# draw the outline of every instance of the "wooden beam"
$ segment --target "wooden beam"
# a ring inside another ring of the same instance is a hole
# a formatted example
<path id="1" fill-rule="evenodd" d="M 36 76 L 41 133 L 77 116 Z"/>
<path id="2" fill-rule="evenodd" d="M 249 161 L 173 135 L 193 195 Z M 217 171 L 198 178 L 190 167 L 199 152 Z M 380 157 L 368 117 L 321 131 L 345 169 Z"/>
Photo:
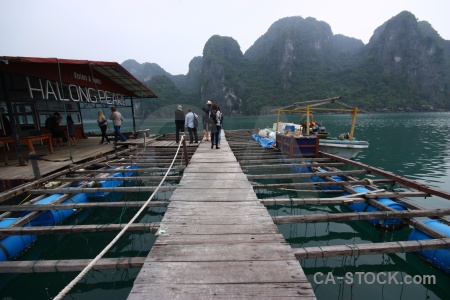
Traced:
<path id="1" fill-rule="evenodd" d="M 253 185 L 253 189 L 278 189 L 282 188 L 303 187 L 315 187 L 332 186 L 336 186 L 359 185 L 370 185 L 369 181 L 363 180 L 358 181 L 346 182 L 345 181 L 339 182 L 327 182 L 295 183 L 273 184 L 257 184 Z M 371 182 L 377 184 L 384 183 L 393 183 L 393 180 L 387 179 L 375 179 Z M 316 191 L 319 192 L 321 191 Z"/>
<path id="2" fill-rule="evenodd" d="M 272 205 L 315 205 L 322 204 L 326 205 L 331 204 L 346 204 L 366 202 L 366 198 L 381 198 L 388 197 L 386 198 L 401 197 L 426 197 L 429 195 L 427 193 L 419 192 L 379 192 L 377 193 L 368 193 L 363 196 L 365 197 L 351 195 L 339 197 L 327 198 L 321 198 L 317 197 L 309 198 L 303 198 L 281 199 L 264 199 L 259 201 L 265 206 Z M 423 209 L 416 206 L 412 206 L 412 208 L 417 209 Z M 410 203 L 404 200 L 400 202 L 403 203 L 408 204 Z"/>
<path id="3" fill-rule="evenodd" d="M 79 174 L 85 174 L 104 173 L 115 173 L 120 171 L 113 169 L 103 169 L 101 170 L 77 170 L 72 173 Z M 167 171 L 168 168 L 141 168 L 137 169 L 132 169 L 126 171 L 139 172 L 163 172 Z M 170 168 L 174 171 L 178 171 L 183 169 L 185 169 L 178 166 L 176 167 Z"/>
<path id="4" fill-rule="evenodd" d="M 318 205 L 339 204 L 348 204 L 365 202 L 365 199 L 361 197 L 357 198 L 358 197 L 336 197 L 332 198 L 304 198 L 282 199 L 268 199 L 260 200 L 261 203 L 266 206 L 273 205 L 315 205 L 320 204 Z"/>
<path id="5" fill-rule="evenodd" d="M 141 187 L 122 187 L 100 188 L 92 188 L 70 189 L 52 189 L 40 190 L 42 189 L 34 190 L 30 190 L 29 193 L 34 194 L 50 194 L 61 193 L 66 194 L 87 193 L 110 192 L 127 192 L 127 193 L 131 192 L 135 193 L 136 192 L 151 192 L 156 190 L 157 186 L 143 186 Z M 158 191 L 174 191 L 178 186 L 161 186 Z"/>
<path id="6" fill-rule="evenodd" d="M 87 265 L 91 263 L 92 259 L 78 259 L 74 260 L 48 260 L 26 261 L 0 261 L 0 273 L 43 273 L 66 272 L 78 272 L 83 270 Z M 92 270 L 124 269 L 135 268 L 141 268 L 145 261 L 145 257 L 123 257 L 119 258 L 104 258 L 97 261 Z"/>
<path id="7" fill-rule="evenodd" d="M 97 225 L 69 225 L 47 226 L 19 227 L 14 227 L 0 228 L 0 235 L 35 235 L 58 234 L 78 233 L 83 232 L 106 232 L 119 231 L 123 229 L 126 224 L 99 224 Z M 131 224 L 128 230 L 133 231 L 145 231 L 150 233 L 155 234 L 159 228 L 160 224 L 159 222 L 153 222 L 151 223 L 137 223 Z"/>
<path id="8" fill-rule="evenodd" d="M 401 218 L 403 219 L 417 217 L 433 217 L 450 215 L 450 208 L 446 209 L 432 209 L 412 211 L 388 211 L 366 212 L 333 213 L 331 214 L 316 214 L 292 216 L 278 216 L 272 217 L 275 224 L 307 223 L 324 222 L 349 221 L 380 219 Z"/>
<path id="9" fill-rule="evenodd" d="M 281 179 L 302 178 L 308 178 L 316 176 L 319 177 L 325 177 L 337 175 L 338 176 L 343 176 L 353 174 L 366 174 L 369 172 L 365 170 L 352 170 L 350 171 L 345 171 L 329 172 L 325 173 L 323 172 L 301 173 L 278 174 L 270 174 L 246 175 L 249 180 L 268 179 Z"/>
<path id="10" fill-rule="evenodd" d="M 347 159 L 334 155 L 326 153 L 320 152 L 322 156 L 326 157 L 352 165 L 369 171 L 370 172 L 374 173 L 395 181 L 400 184 L 414 189 L 423 192 L 440 197 L 445 199 L 450 200 L 450 193 L 432 188 L 426 185 L 406 178 L 387 171 L 382 170 L 374 167 L 351 160 Z"/>
<path id="11" fill-rule="evenodd" d="M 148 180 L 160 180 L 164 178 L 164 176 L 132 176 L 128 177 L 81 177 L 63 178 L 59 178 L 56 180 L 61 181 L 94 181 L 127 181 Z M 176 175 L 171 175 L 166 177 L 167 180 L 181 180 L 182 176 Z M 116 173 L 119 172 L 123 172 L 121 169 L 120 171 L 116 171 Z"/>
<path id="12" fill-rule="evenodd" d="M 56 204 L 22 205 L 6 205 L 0 206 L 0 211 L 36 211 L 57 210 L 72 209 L 95 208 L 123 208 L 128 207 L 133 208 L 142 207 L 145 201 L 134 201 L 132 202 L 100 202 L 78 203 Z M 168 201 L 151 201 L 146 207 L 167 207 L 170 202 Z"/>
<path id="13" fill-rule="evenodd" d="M 286 169 L 294 167 L 307 167 L 316 166 L 314 167 L 321 166 L 343 166 L 344 164 L 339 162 L 337 163 L 314 163 L 316 164 L 302 163 L 282 164 L 273 164 L 267 165 L 269 164 L 255 165 L 245 165 L 241 166 L 241 169 L 245 170 L 260 169 Z"/>
<path id="14" fill-rule="evenodd" d="M 393 253 L 415 252 L 427 250 L 446 249 L 450 249 L 450 238 L 424 240 L 416 241 L 418 240 L 378 243 L 356 244 L 349 245 L 329 246 L 313 247 L 299 248 L 294 250 L 294 254 L 297 259 L 317 258 L 321 258 L 341 256 L 352 256 L 369 255 Z"/>
<path id="15" fill-rule="evenodd" d="M 306 162 L 330 162 L 330 160 L 326 158 L 305 158 L 301 157 L 303 158 L 293 158 L 273 159 L 267 159 L 261 160 L 257 159 L 251 160 L 241 160 L 237 159 L 240 164 L 260 164 L 258 163 L 264 164 L 272 162 L 275 163 L 288 163 L 295 162 L 293 163 Z"/>

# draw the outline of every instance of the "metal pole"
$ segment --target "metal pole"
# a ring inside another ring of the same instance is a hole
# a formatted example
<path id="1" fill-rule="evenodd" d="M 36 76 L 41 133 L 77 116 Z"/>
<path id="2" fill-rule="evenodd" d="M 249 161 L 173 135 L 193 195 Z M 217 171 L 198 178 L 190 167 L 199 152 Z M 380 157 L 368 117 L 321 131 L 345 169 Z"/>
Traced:
<path id="1" fill-rule="evenodd" d="M 20 144 L 19 139 L 18 124 L 15 113 L 13 109 L 13 108 L 9 94 L 8 88 L 4 72 L 1 72 L 1 84 L 2 82 L 4 96 L 7 107 L 9 118 L 10 116 L 11 133 L 14 140 L 15 149 L 17 156 L 18 154 L 19 165 L 25 167 L 26 163 L 20 152 Z"/>

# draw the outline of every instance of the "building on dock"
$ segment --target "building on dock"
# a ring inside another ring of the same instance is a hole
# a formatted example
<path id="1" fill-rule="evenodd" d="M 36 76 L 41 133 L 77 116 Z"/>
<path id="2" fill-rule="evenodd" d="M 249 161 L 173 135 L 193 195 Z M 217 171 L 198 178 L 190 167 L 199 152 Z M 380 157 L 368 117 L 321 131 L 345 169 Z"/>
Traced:
<path id="1" fill-rule="evenodd" d="M 25 164 L 24 159 L 19 150 L 21 143 L 26 143 L 32 153 L 33 144 L 49 142 L 49 131 L 45 126 L 46 119 L 55 113 L 60 113 L 62 117 L 61 128 L 66 130 L 65 117 L 70 114 L 75 124 L 75 138 L 84 138 L 85 134 L 83 124 L 82 107 L 100 108 L 113 107 L 129 107 L 134 108 L 133 99 L 139 99 L 158 98 L 152 90 L 137 79 L 118 63 L 114 62 L 93 61 L 49 58 L 0 56 L 0 140 L 4 149 L 8 148 L 8 143 L 13 144 L 21 165 Z M 134 120 L 132 128 L 136 128 Z"/>

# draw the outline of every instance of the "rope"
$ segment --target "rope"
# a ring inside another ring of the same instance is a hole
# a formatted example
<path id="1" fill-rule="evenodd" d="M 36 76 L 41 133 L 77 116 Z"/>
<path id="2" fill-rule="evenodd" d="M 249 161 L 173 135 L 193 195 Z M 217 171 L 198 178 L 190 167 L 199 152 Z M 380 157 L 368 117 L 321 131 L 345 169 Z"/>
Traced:
<path id="1" fill-rule="evenodd" d="M 81 273 L 76 276 L 53 300 L 61 300 L 82 278 L 85 275 L 91 270 L 98 260 L 102 258 L 104 255 L 125 232 L 130 226 L 144 210 L 149 203 L 157 192 L 164 182 L 170 171 L 176 159 L 178 153 L 180 149 L 182 143 L 184 139 L 184 136 L 182 136 L 176 153 L 173 159 L 171 164 L 165 174 L 163 178 L 155 190 L 149 198 L 135 215 L 127 224 L 110 243 L 83 269 Z"/>

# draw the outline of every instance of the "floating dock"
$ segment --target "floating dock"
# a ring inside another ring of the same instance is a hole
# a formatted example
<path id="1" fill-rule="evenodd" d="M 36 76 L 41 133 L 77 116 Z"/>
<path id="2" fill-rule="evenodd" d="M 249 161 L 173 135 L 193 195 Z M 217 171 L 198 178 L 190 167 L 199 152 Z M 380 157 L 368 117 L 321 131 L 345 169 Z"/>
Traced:
<path id="1" fill-rule="evenodd" d="M 213 297 L 256 299 L 298 297 L 304 299 L 315 299 L 312 288 L 290 246 L 279 232 L 267 210 L 260 202 L 226 141 L 226 137 L 222 136 L 220 149 L 211 149 L 209 142 L 201 143 L 184 172 L 183 177 L 170 199 L 170 203 L 158 230 L 158 237 L 149 254 L 135 282 L 128 299 L 205 299 Z"/>

